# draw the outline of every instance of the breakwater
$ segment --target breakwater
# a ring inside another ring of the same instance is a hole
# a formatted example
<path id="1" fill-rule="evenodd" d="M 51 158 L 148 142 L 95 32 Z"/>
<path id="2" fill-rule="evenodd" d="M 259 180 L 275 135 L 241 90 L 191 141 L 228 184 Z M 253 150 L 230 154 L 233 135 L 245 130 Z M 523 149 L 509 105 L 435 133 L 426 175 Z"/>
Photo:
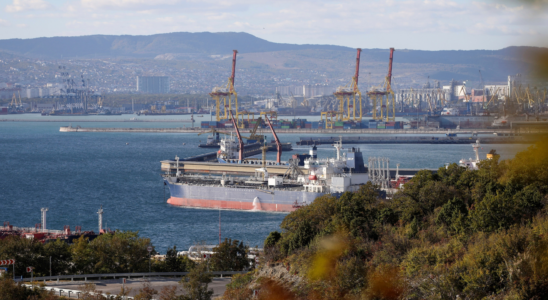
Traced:
<path id="1" fill-rule="evenodd" d="M 276 129 L 276 133 L 311 134 L 443 134 L 447 133 L 447 130 L 431 129 L 348 129 Z M 196 127 L 192 128 L 179 127 L 173 128 L 89 128 L 78 126 L 64 126 L 60 128 L 60 132 L 128 132 L 151 133 L 198 133 L 205 130 Z M 478 130 L 463 129 L 459 130 L 452 130 L 451 133 L 464 134 L 512 134 L 514 131 L 508 129 L 492 130 Z M 271 133 L 270 129 L 258 129 L 256 133 Z M 224 131 L 231 131 L 231 129 L 225 128 Z"/>

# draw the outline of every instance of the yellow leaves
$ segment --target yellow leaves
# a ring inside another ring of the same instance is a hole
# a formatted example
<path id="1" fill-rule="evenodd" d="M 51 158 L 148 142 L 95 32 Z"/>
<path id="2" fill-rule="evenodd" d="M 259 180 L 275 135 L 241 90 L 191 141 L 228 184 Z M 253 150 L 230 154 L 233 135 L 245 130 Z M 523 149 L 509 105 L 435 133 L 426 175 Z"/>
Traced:
<path id="1" fill-rule="evenodd" d="M 397 267 L 393 266 L 381 266 L 370 274 L 368 277 L 368 287 L 364 294 L 366 299 L 373 299 L 394 300 L 401 299 L 406 289 L 404 278 Z"/>
<path id="2" fill-rule="evenodd" d="M 338 260 L 348 248 L 348 242 L 342 235 L 339 234 L 324 238 L 319 243 L 320 248 L 312 259 L 312 265 L 309 270 L 308 277 L 313 280 L 318 280 L 327 279 L 334 274 Z"/>

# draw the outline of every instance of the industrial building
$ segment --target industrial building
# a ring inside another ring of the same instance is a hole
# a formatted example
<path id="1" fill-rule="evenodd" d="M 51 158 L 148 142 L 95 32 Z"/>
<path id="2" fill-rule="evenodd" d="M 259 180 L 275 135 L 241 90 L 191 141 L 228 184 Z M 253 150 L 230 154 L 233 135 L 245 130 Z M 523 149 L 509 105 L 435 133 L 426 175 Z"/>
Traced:
<path id="1" fill-rule="evenodd" d="M 276 87 L 276 93 L 282 96 L 288 96 L 292 95 L 295 96 L 299 96 L 309 98 L 326 95 L 332 95 L 336 88 L 326 85 L 316 84 L 314 85 L 310 85 L 288 86 L 280 86 Z"/>
<path id="2" fill-rule="evenodd" d="M 170 81 L 169 77 L 165 76 L 137 76 L 137 91 L 140 92 L 152 94 L 166 94 L 170 92 Z"/>

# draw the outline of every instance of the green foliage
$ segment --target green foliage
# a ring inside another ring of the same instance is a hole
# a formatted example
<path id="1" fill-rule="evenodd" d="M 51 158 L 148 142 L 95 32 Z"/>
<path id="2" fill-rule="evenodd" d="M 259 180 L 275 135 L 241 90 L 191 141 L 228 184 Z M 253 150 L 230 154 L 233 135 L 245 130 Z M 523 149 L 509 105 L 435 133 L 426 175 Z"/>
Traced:
<path id="1" fill-rule="evenodd" d="M 350 233 L 355 237 L 364 238 L 377 238 L 377 233 L 375 230 L 375 223 L 378 218 L 378 208 L 374 205 L 377 201 L 378 193 L 375 186 L 370 182 L 360 187 L 360 189 L 354 193 L 347 192 L 342 195 L 337 203 L 336 209 L 338 210 L 333 219 L 333 224 L 335 228 L 340 228 Z"/>
<path id="2" fill-rule="evenodd" d="M 201 263 L 194 267 L 186 277 L 182 279 L 182 285 L 185 290 L 186 294 L 181 297 L 180 296 L 181 300 L 210 300 L 213 293 L 213 289 L 208 289 L 208 285 L 213 280 L 211 279 L 212 275 L 207 272 L 207 267 L 206 263 Z"/>
<path id="3" fill-rule="evenodd" d="M 281 238 L 268 237 L 269 248 L 279 250 L 279 259 L 291 265 L 290 274 L 307 274 L 305 284 L 291 290 L 285 289 L 283 284 L 259 284 L 265 294 L 292 295 L 294 290 L 304 299 L 544 299 L 548 293 L 548 218 L 546 214 L 548 195 L 548 138 L 507 161 L 499 161 L 499 157 L 480 162 L 478 170 L 468 170 L 453 164 L 439 169 L 437 173 L 422 170 L 389 201 L 377 199 L 376 187 L 370 184 L 362 186 L 358 192 L 343 194 L 338 200 L 331 196 L 321 196 L 311 204 L 287 215 L 282 224 Z"/>
<path id="4" fill-rule="evenodd" d="M 270 232 L 270 233 L 265 240 L 264 244 L 264 248 L 269 248 L 274 246 L 281 238 L 281 234 L 277 231 L 272 231 L 274 232 Z"/>
<path id="5" fill-rule="evenodd" d="M 177 255 L 177 250 L 175 245 L 173 248 L 168 248 L 166 255 L 165 260 L 161 261 L 155 261 L 152 268 L 156 272 L 187 272 L 192 269 L 196 264 L 186 256 L 181 256 Z"/>
<path id="6" fill-rule="evenodd" d="M 335 231 L 331 226 L 327 226 L 331 221 L 336 209 L 337 198 L 330 195 L 325 195 L 315 199 L 313 203 L 297 210 L 286 216 L 280 226 L 284 231 L 282 238 L 279 242 L 280 252 L 287 255 L 298 249 L 308 246 L 313 239 L 319 234 L 328 234 Z"/>
<path id="7" fill-rule="evenodd" d="M 437 216 L 436 221 L 439 224 L 443 224 L 447 226 L 451 231 L 458 232 L 464 232 L 466 229 L 466 219 L 468 215 L 468 210 L 464 201 L 456 197 L 451 200 L 443 205 Z"/>
<path id="8" fill-rule="evenodd" d="M 247 269 L 249 266 L 249 261 L 247 258 L 248 247 L 243 244 L 244 243 L 237 240 L 226 239 L 213 249 L 214 253 L 209 260 L 209 266 L 212 271 L 241 271 Z"/>
<path id="9" fill-rule="evenodd" d="M 124 231 L 118 231 L 113 234 L 105 234 L 101 235 L 92 241 L 88 243 L 83 237 L 72 245 L 73 260 L 75 268 L 73 272 L 82 274 L 91 273 L 112 273 L 141 272 L 148 271 L 148 262 L 149 256 L 147 248 L 150 244 L 150 239 L 138 237 L 138 232 Z"/>
<path id="10" fill-rule="evenodd" d="M 26 267 L 34 267 L 34 276 L 50 276 L 50 256 L 51 260 L 52 275 L 76 274 L 140 272 L 148 271 L 148 253 L 147 248 L 150 243 L 149 239 L 139 237 L 137 232 L 125 231 L 127 232 L 118 231 L 113 234 L 103 234 L 90 242 L 83 236 L 70 245 L 61 240 L 51 241 L 44 243 L 17 236 L 9 237 L 0 241 L 0 259 L 16 259 L 15 269 L 16 275 L 26 274 Z M 181 266 L 189 266 L 193 264 L 183 259 L 180 263 Z M 9 269 L 10 275 L 13 270 Z"/>
<path id="11" fill-rule="evenodd" d="M 58 299 L 52 292 L 46 291 L 37 286 L 32 288 L 28 288 L 24 286 L 19 283 L 15 283 L 10 277 L 4 276 L 0 276 L 0 300 L 25 300 L 29 299 L 42 300 L 51 300 Z"/>
<path id="12" fill-rule="evenodd" d="M 508 228 L 512 225 L 531 218 L 538 212 L 541 207 L 542 196 L 539 191 L 535 186 L 528 186 L 520 190 L 516 189 L 512 184 L 507 184 L 504 190 L 498 190 L 495 195 L 489 191 L 482 200 L 478 202 L 474 209 L 470 212 L 470 219 L 472 228 L 479 231 L 494 231 L 499 229 Z"/>
<path id="13" fill-rule="evenodd" d="M 245 274 L 237 274 L 233 276 L 231 282 L 226 285 L 226 291 L 223 296 L 223 299 L 232 300 L 246 300 L 252 298 L 252 290 L 248 288 L 248 284 L 252 282 L 254 274 L 250 272 Z"/>
<path id="14" fill-rule="evenodd" d="M 67 246 L 61 244 L 64 243 L 60 241 L 48 243 L 45 247 L 41 242 L 37 242 L 32 239 L 28 239 L 24 237 L 15 236 L 11 236 L 0 241 L 0 259 L 15 259 L 15 271 L 16 275 L 21 275 L 26 274 L 26 267 L 30 266 L 35 268 L 34 276 L 49 276 L 49 255 L 52 255 L 52 269 L 53 267 L 53 262 L 58 260 L 64 253 L 65 257 L 63 259 L 70 260 L 70 253 L 67 252 Z M 55 271 L 60 273 L 52 273 L 55 274 L 64 274 L 69 270 L 65 269 L 68 267 L 66 263 L 62 263 L 55 266 Z M 8 268 L 8 272 L 12 273 L 12 268 Z"/>
<path id="15" fill-rule="evenodd" d="M 410 231 L 409 236 L 411 237 L 415 237 L 417 235 L 420 230 L 420 224 L 417 219 L 416 216 L 411 223 L 410 226 Z"/>

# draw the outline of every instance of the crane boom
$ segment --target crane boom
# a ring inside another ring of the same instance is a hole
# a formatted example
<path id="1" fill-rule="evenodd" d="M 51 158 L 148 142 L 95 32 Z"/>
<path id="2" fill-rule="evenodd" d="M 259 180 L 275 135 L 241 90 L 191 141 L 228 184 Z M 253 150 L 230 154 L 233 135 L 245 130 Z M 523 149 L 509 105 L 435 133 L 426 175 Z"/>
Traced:
<path id="1" fill-rule="evenodd" d="M 478 70 L 479 72 L 481 86 L 482 90 L 483 102 L 486 102 L 485 87 L 484 81 L 482 75 L 481 70 Z"/>
<path id="2" fill-rule="evenodd" d="M 360 62 L 360 57 L 362 49 L 361 48 L 357 48 L 356 68 L 355 73 L 355 80 L 354 91 L 356 91 L 358 87 L 359 68 Z"/>
<path id="3" fill-rule="evenodd" d="M 244 144 L 238 128 L 237 123 L 233 115 L 232 110 L 229 110 L 230 114 L 233 125 L 236 131 L 239 144 L 239 161 L 241 162 L 243 159 Z"/>
<path id="4" fill-rule="evenodd" d="M 395 50 L 394 48 L 390 48 L 389 66 L 387 78 L 388 84 L 388 88 L 389 86 L 391 90 L 392 69 L 393 58 L 393 54 Z"/>
<path id="5" fill-rule="evenodd" d="M 257 135 L 256 133 L 259 126 L 262 121 L 262 119 L 263 118 L 259 117 L 256 122 L 255 126 L 253 128 L 250 132 L 250 139 L 254 139 L 260 141 L 264 140 L 264 136 L 260 135 Z"/>
<path id="6" fill-rule="evenodd" d="M 279 165 L 281 161 L 282 147 L 282 146 L 272 125 L 268 117 L 265 114 L 265 119 L 267 122 L 270 128 L 275 139 L 275 140 L 277 147 L 277 162 Z"/>
<path id="7" fill-rule="evenodd" d="M 235 74 L 236 58 L 238 52 L 237 50 L 233 50 L 232 70 L 231 75 L 231 85 L 230 90 L 233 91 L 234 89 Z"/>

